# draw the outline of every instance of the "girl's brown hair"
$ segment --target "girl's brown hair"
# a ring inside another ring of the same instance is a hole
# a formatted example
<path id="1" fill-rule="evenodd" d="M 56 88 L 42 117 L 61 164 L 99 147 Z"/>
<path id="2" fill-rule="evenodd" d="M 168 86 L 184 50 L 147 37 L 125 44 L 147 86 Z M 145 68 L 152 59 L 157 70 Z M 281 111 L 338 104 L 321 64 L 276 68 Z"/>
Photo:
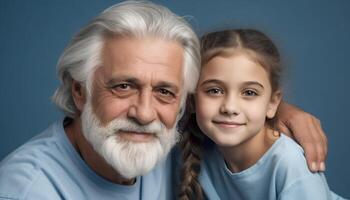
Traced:
<path id="1" fill-rule="evenodd" d="M 262 66 L 268 73 L 272 89 L 272 92 L 276 92 L 280 87 L 280 80 L 281 68 L 279 52 L 273 42 L 263 33 L 257 30 L 249 29 L 236 29 L 234 30 L 226 30 L 209 33 L 201 37 L 201 46 L 202 66 L 208 63 L 213 58 L 217 56 L 229 57 L 237 53 L 243 53 L 251 58 L 255 62 Z M 203 199 L 204 195 L 203 191 L 198 180 L 202 155 L 203 142 L 205 137 L 196 124 L 195 117 L 192 116 L 186 127 L 187 127 L 182 143 L 183 151 L 182 156 L 183 162 L 183 166 L 181 170 L 181 183 L 179 197 L 182 200 L 197 199 Z M 274 122 L 271 119 L 268 123 L 272 126 Z"/>

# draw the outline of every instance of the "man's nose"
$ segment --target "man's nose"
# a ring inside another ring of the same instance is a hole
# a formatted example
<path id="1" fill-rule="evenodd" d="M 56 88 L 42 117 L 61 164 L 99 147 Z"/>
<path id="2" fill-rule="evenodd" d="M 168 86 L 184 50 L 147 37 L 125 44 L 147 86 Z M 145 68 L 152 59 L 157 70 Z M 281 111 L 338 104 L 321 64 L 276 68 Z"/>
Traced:
<path id="1" fill-rule="evenodd" d="M 156 120 L 156 111 L 153 102 L 153 98 L 152 91 L 142 91 L 138 96 L 136 101 L 134 101 L 134 102 L 129 109 L 128 113 L 128 117 L 131 118 L 141 125 L 145 125 L 150 123 Z"/>

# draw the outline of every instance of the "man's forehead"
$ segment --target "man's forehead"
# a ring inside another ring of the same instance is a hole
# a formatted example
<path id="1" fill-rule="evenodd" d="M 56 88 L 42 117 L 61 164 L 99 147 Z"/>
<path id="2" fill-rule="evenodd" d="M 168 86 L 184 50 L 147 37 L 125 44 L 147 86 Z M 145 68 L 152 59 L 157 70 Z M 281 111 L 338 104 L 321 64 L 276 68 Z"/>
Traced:
<path id="1" fill-rule="evenodd" d="M 119 38 L 115 39 L 108 39 L 106 45 L 102 59 L 102 67 L 105 74 L 114 79 L 150 77 L 165 82 L 175 82 L 182 78 L 183 70 L 184 55 L 182 46 L 176 42 L 150 38 L 145 38 L 141 39 L 137 38 Z"/>
<path id="2" fill-rule="evenodd" d="M 181 43 L 177 41 L 159 38 L 153 37 L 108 37 L 104 45 L 103 52 L 104 56 L 108 56 L 112 59 L 122 59 L 126 60 L 134 57 L 149 62 L 160 61 L 165 60 L 170 58 L 174 59 L 174 58 L 182 60 L 184 59 L 184 49 Z"/>

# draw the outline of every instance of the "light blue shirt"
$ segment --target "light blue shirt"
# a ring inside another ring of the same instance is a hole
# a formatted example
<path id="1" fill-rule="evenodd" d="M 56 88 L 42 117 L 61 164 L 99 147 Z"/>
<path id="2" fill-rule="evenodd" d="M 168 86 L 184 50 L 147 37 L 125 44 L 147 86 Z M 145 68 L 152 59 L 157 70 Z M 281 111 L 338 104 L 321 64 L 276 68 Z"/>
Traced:
<path id="1" fill-rule="evenodd" d="M 136 177 L 136 183 L 130 186 L 120 185 L 110 182 L 97 175 L 81 158 L 69 141 L 64 131 L 62 120 L 53 124 L 41 134 L 19 148 L 3 160 L 0 164 L 0 199 L 33 199 L 37 200 L 42 199 L 48 199 L 52 200 L 59 199 L 85 200 L 89 199 L 118 200 L 132 200 L 143 199 L 141 200 L 172 199 L 173 191 L 171 180 L 171 156 L 156 166 L 156 168 L 146 175 L 141 177 Z"/>
<path id="2" fill-rule="evenodd" d="M 228 169 L 222 156 L 214 145 L 205 151 L 199 180 L 208 199 L 215 200 L 215 199 L 252 200 L 260 199 L 265 200 L 320 200 L 343 199 L 330 191 L 323 173 L 311 173 L 308 169 L 302 148 L 292 140 L 283 134 L 281 136 L 263 156 L 258 161 L 258 162 L 249 168 L 239 173 L 233 173 Z"/>

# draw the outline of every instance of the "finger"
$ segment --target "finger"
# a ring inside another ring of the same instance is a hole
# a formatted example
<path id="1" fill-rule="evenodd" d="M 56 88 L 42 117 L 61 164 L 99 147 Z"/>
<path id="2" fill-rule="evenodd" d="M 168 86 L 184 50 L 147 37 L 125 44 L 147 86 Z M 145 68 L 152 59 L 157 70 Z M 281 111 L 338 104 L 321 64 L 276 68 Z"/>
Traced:
<path id="1" fill-rule="evenodd" d="M 321 154 L 322 149 L 320 148 L 320 144 L 321 138 L 316 136 L 318 135 L 314 124 L 311 115 L 307 115 L 304 120 L 305 120 L 306 124 L 305 130 L 298 130 L 301 132 L 298 134 L 305 134 L 300 138 L 300 143 L 303 148 L 305 152 L 305 155 L 310 171 L 315 172 L 319 171 L 319 157 L 322 153 Z"/>
<path id="2" fill-rule="evenodd" d="M 325 171 L 325 152 L 323 143 L 320 142 L 316 144 L 316 149 L 317 159 L 316 163 L 317 162 L 316 166 L 317 166 L 318 171 Z"/>
<path id="3" fill-rule="evenodd" d="M 304 143 L 303 146 L 304 152 L 305 150 L 305 155 L 307 162 L 308 167 L 310 171 L 315 172 L 317 172 L 318 171 L 316 161 L 315 163 L 316 157 L 316 150 L 315 145 L 314 145 L 311 143 Z"/>
<path id="4" fill-rule="evenodd" d="M 309 118 L 308 128 L 308 132 L 310 137 L 308 141 L 307 140 L 307 144 L 313 145 L 313 147 L 309 147 L 308 150 L 313 149 L 312 152 L 306 151 L 307 159 L 313 159 L 307 161 L 312 164 L 311 165 L 312 170 L 315 170 L 315 164 L 316 166 L 316 170 L 319 171 L 323 171 L 325 167 L 324 164 L 325 153 L 323 139 L 320 133 L 318 127 L 317 129 L 318 125 L 316 122 L 314 117 L 310 115 Z M 310 153 L 315 154 L 313 155 L 309 155 Z"/>
<path id="5" fill-rule="evenodd" d="M 313 131 L 314 138 L 316 139 L 316 143 L 317 163 L 317 167 L 319 171 L 325 171 L 326 166 L 325 165 L 325 161 L 327 153 L 327 139 L 321 127 L 320 121 L 316 118 L 313 117 L 314 130 Z"/>
<path id="6" fill-rule="evenodd" d="M 325 157 L 326 158 L 328 151 L 328 140 L 326 135 L 322 128 L 320 120 L 316 118 L 314 118 L 317 125 L 316 127 L 319 134 L 321 135 L 323 143 L 324 143 Z"/>

